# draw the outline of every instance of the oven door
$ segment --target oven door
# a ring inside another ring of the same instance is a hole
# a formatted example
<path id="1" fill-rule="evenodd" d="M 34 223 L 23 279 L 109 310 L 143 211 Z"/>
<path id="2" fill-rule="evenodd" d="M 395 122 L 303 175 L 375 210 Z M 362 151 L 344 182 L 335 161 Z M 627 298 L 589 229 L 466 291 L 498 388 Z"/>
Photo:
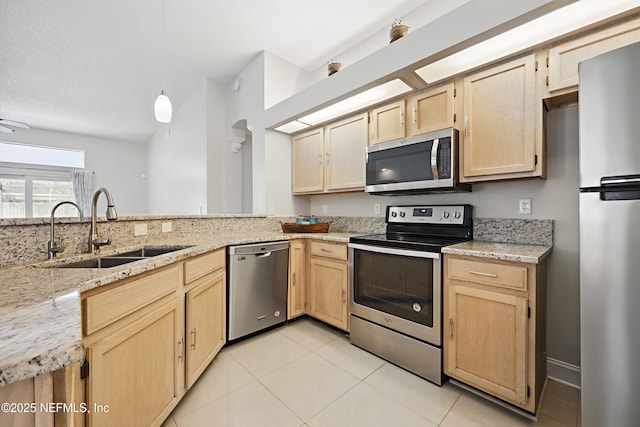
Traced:
<path id="1" fill-rule="evenodd" d="M 350 243 L 351 281 L 351 299 L 350 308 L 353 315 L 437 346 L 441 346 L 441 310 L 442 304 L 441 255 L 436 253 Z"/>

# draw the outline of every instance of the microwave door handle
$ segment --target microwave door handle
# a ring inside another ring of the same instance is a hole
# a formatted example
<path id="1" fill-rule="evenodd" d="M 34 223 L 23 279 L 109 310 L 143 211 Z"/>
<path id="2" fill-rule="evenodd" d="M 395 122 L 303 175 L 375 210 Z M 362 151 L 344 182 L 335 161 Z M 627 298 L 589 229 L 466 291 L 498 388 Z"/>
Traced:
<path id="1" fill-rule="evenodd" d="M 439 139 L 437 138 L 433 140 L 433 143 L 431 151 L 431 167 L 433 178 L 433 180 L 438 180 L 438 167 L 437 163 L 438 157 L 439 143 Z"/>

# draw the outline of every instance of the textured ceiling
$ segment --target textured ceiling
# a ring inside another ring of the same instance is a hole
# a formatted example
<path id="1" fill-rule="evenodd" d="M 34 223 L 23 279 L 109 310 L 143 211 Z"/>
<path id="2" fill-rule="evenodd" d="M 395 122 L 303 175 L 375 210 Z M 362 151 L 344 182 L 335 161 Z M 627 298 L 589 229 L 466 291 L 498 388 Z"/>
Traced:
<path id="1" fill-rule="evenodd" d="M 162 44 L 162 0 L 0 0 L 0 118 L 26 122 L 33 127 L 99 136 L 143 143 L 160 126 L 154 121 L 152 105 L 162 86 L 169 95 L 176 109 L 206 77 L 228 82 L 263 49 L 311 72 L 323 65 L 329 58 L 342 52 L 391 24 L 394 20 L 429 2 L 422 0 L 165 0 L 165 30 Z"/>

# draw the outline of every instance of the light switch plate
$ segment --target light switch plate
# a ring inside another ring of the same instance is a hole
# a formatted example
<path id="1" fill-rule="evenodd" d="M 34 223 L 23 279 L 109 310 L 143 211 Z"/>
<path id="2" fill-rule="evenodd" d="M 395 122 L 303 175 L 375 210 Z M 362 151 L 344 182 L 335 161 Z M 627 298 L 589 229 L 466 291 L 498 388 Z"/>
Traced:
<path id="1" fill-rule="evenodd" d="M 531 215 L 532 213 L 532 199 L 528 198 L 524 199 L 520 199 L 519 202 L 519 214 L 524 215 Z"/>

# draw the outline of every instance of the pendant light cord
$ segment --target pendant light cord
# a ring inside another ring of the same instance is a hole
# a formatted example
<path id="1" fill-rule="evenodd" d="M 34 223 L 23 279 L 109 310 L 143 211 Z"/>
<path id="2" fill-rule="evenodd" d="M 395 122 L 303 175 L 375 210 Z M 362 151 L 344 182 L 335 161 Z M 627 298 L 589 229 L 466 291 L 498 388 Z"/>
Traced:
<path id="1" fill-rule="evenodd" d="M 161 81 L 162 92 L 164 92 L 165 74 L 166 62 L 165 53 L 166 55 L 165 36 L 165 0 L 162 0 L 161 4 L 162 6 L 162 28 L 161 41 L 162 45 L 161 50 L 161 57 L 162 59 L 161 64 L 162 68 L 161 73 L 162 83 Z"/>

